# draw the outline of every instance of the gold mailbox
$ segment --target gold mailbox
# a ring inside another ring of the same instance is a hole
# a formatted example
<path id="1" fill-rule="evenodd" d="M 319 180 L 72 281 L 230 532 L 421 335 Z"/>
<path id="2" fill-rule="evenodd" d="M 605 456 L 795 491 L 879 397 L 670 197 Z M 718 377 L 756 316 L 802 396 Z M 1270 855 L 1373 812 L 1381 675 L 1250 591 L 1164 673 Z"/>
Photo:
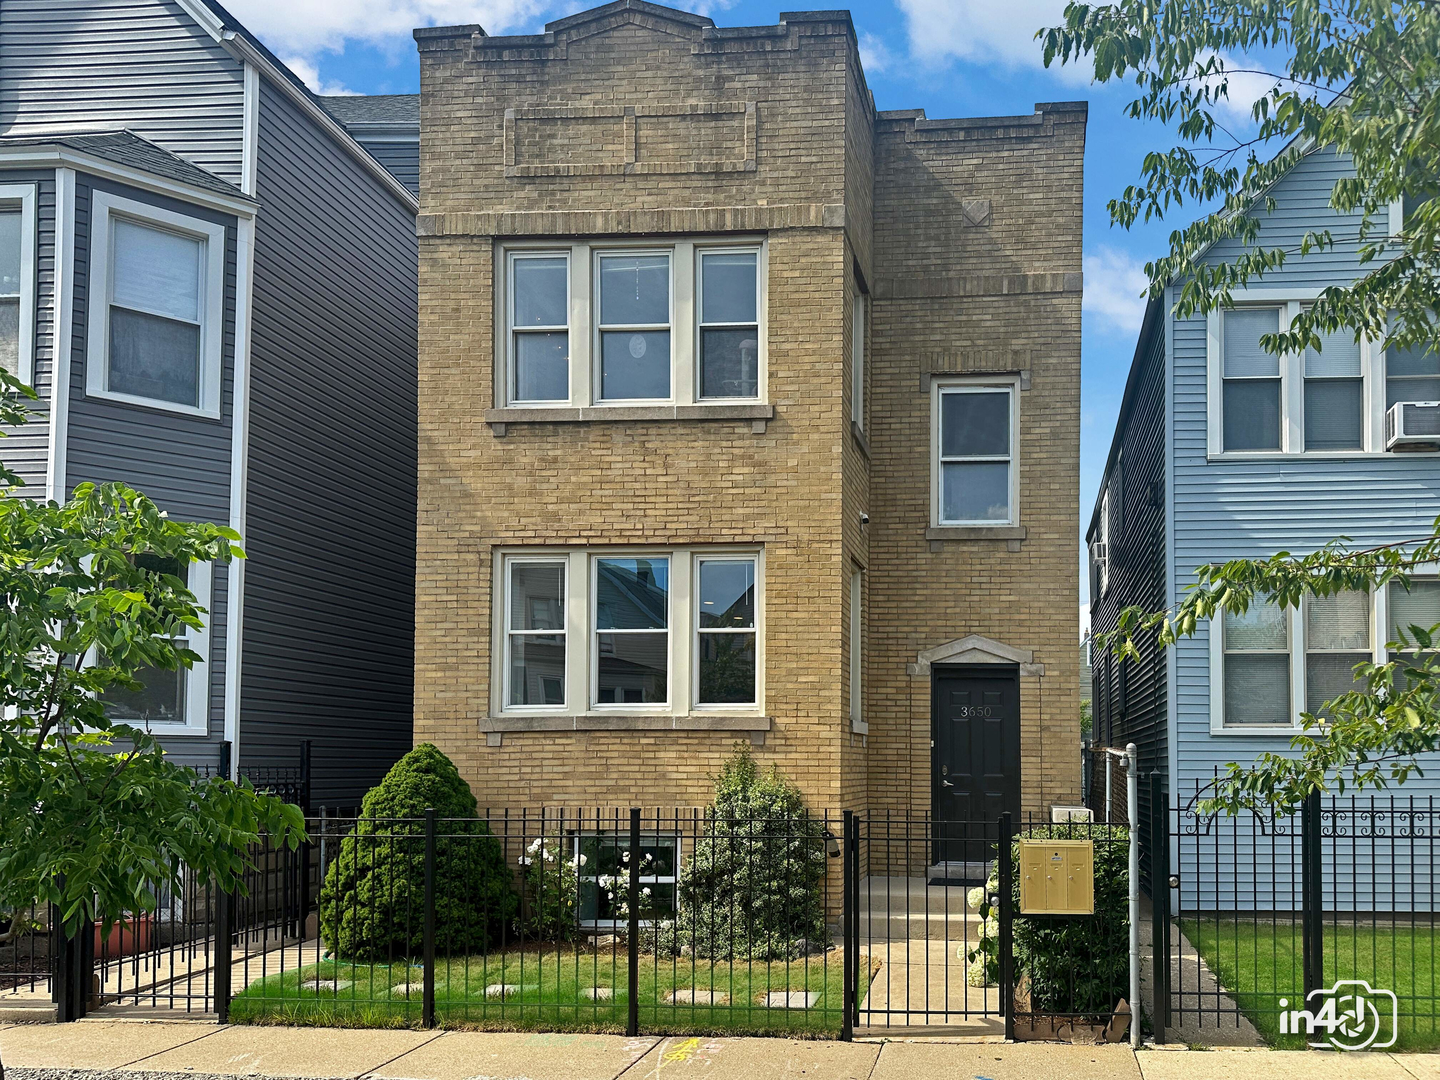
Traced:
<path id="1" fill-rule="evenodd" d="M 1020 870 L 1020 915 L 1088 915 L 1094 913 L 1094 856 L 1093 841 L 1072 839 L 1042 840 L 1020 839 L 1018 843 Z"/>

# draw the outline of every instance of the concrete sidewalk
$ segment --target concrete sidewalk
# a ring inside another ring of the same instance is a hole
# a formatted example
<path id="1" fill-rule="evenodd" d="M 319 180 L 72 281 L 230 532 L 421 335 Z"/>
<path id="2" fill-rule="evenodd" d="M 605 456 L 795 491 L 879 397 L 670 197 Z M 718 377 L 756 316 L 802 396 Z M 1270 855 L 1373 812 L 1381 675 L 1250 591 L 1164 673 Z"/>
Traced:
<path id="1" fill-rule="evenodd" d="M 1340 1054 L 1316 1052 L 1144 1050 L 1137 1054 L 1124 1047 L 949 1041 L 937 1038 L 849 1043 L 717 1037 L 624 1038 L 619 1036 L 226 1026 L 196 1021 L 161 1022 L 86 1020 L 75 1024 L 0 1026 L 0 1050 L 8 1080 L 106 1080 L 201 1080 L 236 1077 L 300 1078 L 306 1080 L 592 1080 L 769 1080 L 1216 1080 L 1440 1080 L 1440 1055 Z"/>

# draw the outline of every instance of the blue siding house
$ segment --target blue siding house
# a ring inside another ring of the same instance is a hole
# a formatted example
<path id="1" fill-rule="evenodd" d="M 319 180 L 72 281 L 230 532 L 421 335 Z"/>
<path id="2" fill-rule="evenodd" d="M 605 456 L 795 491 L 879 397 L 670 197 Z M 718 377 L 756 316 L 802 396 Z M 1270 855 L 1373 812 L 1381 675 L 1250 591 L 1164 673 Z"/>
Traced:
<path id="1" fill-rule="evenodd" d="M 191 645 L 206 661 L 185 673 L 155 673 L 141 693 L 115 696 L 113 714 L 149 725 L 176 758 L 197 765 L 259 775 L 296 764 L 303 741 L 312 742 L 312 800 L 352 803 L 411 745 L 416 424 L 416 195 L 404 100 L 352 104 L 338 117 L 221 7 L 206 0 L 6 0 L 0 7 L 0 360 L 42 395 L 34 421 L 0 446 L 32 496 L 62 498 L 80 481 L 124 480 L 146 492 L 175 517 L 226 522 L 242 533 L 249 559 L 229 566 L 183 568 L 210 617 Z M 385 161 L 346 126 L 353 120 L 384 149 Z"/>
<path id="2" fill-rule="evenodd" d="M 1326 286 L 1363 275 L 1354 239 L 1300 258 L 1235 294 L 1233 310 L 1188 318 L 1174 317 L 1175 288 L 1149 304 L 1088 533 L 1093 625 L 1097 633 L 1113 629 L 1118 612 L 1131 603 L 1153 609 L 1178 602 L 1198 566 L 1235 558 L 1312 551 L 1340 535 L 1364 546 L 1427 536 L 1440 509 L 1440 443 L 1398 444 L 1387 433 L 1387 413 L 1401 401 L 1440 402 L 1440 356 L 1384 349 L 1377 343 L 1338 333 L 1303 355 L 1270 356 L 1257 347 L 1260 334 L 1283 327 Z M 1248 762 L 1264 751 L 1286 752 L 1301 717 L 1351 686 L 1354 664 L 1383 656 L 1397 626 L 1440 624 L 1440 578 L 1420 578 L 1412 588 L 1308 602 L 1299 613 L 1263 607 L 1202 629 L 1170 650 L 1145 649 L 1139 663 L 1097 654 L 1094 659 L 1094 719 L 1097 744 L 1140 747 L 1142 776 L 1159 771 L 1169 799 L 1187 802 L 1230 762 Z M 1305 231 L 1329 227 L 1337 238 L 1356 237 L 1360 223 L 1329 209 L 1331 187 L 1349 168 L 1343 156 L 1316 148 L 1274 187 L 1275 211 L 1260 210 L 1260 244 L 1296 248 Z M 1440 793 L 1440 760 L 1397 792 L 1424 797 Z M 1227 262 L 1238 253 L 1238 241 L 1214 247 L 1207 258 Z M 1142 783 L 1142 822 L 1149 822 L 1148 789 Z"/>

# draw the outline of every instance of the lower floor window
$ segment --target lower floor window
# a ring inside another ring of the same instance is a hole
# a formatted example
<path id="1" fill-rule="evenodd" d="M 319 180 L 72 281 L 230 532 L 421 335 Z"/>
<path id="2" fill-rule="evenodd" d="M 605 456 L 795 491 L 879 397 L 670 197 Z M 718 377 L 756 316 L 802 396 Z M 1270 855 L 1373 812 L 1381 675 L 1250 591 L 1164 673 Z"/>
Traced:
<path id="1" fill-rule="evenodd" d="M 582 925 L 600 928 L 622 925 L 628 921 L 627 901 L 631 869 L 630 862 L 629 836 L 613 832 L 578 834 L 575 839 L 579 886 L 579 917 Z M 672 834 L 641 833 L 639 852 L 640 920 L 645 923 L 674 917 L 676 910 L 676 886 L 680 853 L 679 837 Z"/>
<path id="2" fill-rule="evenodd" d="M 1273 603 L 1255 602 L 1246 612 L 1239 614 L 1226 612 L 1223 618 L 1224 680 L 1224 721 L 1227 726 L 1286 726 L 1291 725 L 1289 631 L 1288 612 Z"/>

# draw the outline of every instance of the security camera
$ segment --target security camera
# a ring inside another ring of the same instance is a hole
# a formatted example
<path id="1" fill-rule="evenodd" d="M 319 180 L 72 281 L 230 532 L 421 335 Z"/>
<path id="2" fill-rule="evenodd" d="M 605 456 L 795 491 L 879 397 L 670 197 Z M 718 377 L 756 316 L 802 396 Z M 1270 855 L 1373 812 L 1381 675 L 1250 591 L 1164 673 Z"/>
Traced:
<path id="1" fill-rule="evenodd" d="M 869 524 L 869 518 L 868 514 L 862 512 L 860 515 L 860 524 L 862 527 Z"/>

